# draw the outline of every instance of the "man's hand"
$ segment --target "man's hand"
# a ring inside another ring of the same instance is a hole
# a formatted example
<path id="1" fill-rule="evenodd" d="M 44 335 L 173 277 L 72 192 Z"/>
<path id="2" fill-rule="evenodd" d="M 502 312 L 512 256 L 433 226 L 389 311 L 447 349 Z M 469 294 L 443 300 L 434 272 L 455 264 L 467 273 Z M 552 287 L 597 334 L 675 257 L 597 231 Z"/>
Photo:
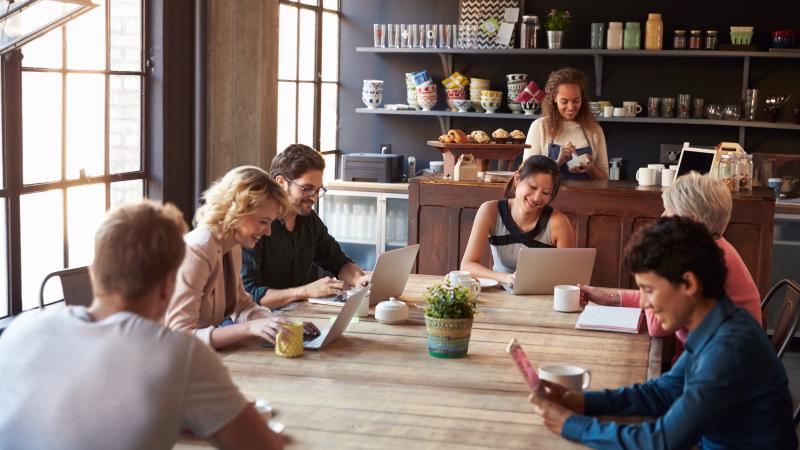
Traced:
<path id="1" fill-rule="evenodd" d="M 323 297 L 341 294 L 345 288 L 344 282 L 330 277 L 325 277 L 304 286 L 304 293 L 306 298 L 311 297 Z"/>
<path id="2" fill-rule="evenodd" d="M 539 394 L 539 396 L 548 401 L 553 402 L 574 412 L 581 414 L 584 412 L 584 397 L 583 393 L 566 388 L 556 383 L 551 382 L 547 380 L 539 380 L 542 384 Z"/>
<path id="3" fill-rule="evenodd" d="M 573 413 L 573 412 L 554 402 L 548 400 L 536 393 L 531 393 L 528 400 L 533 404 L 535 413 L 542 417 L 545 425 L 549 430 L 556 434 L 561 435 L 562 430 L 565 422 Z"/>
<path id="4" fill-rule="evenodd" d="M 355 287 L 358 288 L 367 287 L 369 284 L 371 280 L 371 274 L 365 274 L 363 275 L 357 279 Z"/>

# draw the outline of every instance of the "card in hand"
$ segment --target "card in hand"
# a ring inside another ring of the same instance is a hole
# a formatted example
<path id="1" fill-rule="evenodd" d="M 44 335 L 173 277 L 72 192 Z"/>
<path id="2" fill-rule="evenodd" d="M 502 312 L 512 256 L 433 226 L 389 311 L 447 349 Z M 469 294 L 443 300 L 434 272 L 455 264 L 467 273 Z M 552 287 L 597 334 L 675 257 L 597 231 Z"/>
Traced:
<path id="1" fill-rule="evenodd" d="M 532 391 L 536 391 L 540 386 L 540 380 L 535 368 L 529 360 L 521 346 L 514 338 L 509 343 L 506 350 L 514 360 L 521 372 L 527 384 L 528 384 Z"/>

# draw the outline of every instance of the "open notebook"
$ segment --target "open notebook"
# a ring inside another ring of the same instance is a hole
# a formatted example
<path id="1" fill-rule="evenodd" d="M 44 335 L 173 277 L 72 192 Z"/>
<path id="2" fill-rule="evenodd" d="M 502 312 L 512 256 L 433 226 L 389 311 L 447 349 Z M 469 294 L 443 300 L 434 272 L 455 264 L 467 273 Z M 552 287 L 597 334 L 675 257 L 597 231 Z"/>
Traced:
<path id="1" fill-rule="evenodd" d="M 590 303 L 588 303 L 576 322 L 576 329 L 608 331 L 630 333 L 638 333 L 642 318 L 642 312 L 640 308 L 602 306 Z"/>

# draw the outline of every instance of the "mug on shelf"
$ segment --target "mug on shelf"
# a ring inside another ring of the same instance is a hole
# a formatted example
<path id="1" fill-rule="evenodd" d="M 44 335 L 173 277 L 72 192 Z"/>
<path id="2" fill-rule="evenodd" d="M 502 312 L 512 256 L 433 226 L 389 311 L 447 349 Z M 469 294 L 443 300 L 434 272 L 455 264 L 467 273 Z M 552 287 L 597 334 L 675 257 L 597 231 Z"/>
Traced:
<path id="1" fill-rule="evenodd" d="M 613 107 L 612 113 L 614 118 L 615 117 L 627 117 L 627 115 L 626 110 L 622 107 Z"/>
<path id="2" fill-rule="evenodd" d="M 637 170 L 636 175 L 636 179 L 640 186 L 652 186 L 656 185 L 656 170 L 648 167 L 642 167 Z"/>
<path id="3" fill-rule="evenodd" d="M 670 186 L 674 180 L 676 173 L 676 169 L 663 169 L 661 172 L 661 186 L 666 187 Z"/>
<path id="4" fill-rule="evenodd" d="M 637 103 L 639 102 L 631 101 L 623 101 L 623 107 L 626 113 L 627 117 L 635 117 L 643 111 L 643 107 Z"/>

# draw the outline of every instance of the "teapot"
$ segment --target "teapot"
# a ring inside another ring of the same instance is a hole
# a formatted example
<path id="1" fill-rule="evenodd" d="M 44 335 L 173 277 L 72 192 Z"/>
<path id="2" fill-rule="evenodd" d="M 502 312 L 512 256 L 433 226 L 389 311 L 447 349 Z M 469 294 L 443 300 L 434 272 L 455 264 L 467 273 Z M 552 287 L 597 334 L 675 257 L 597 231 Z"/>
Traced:
<path id="1" fill-rule="evenodd" d="M 389 300 L 378 303 L 375 308 L 375 317 L 378 322 L 385 324 L 397 324 L 405 322 L 409 317 L 409 309 L 405 302 L 400 301 L 393 297 L 390 297 Z"/>

